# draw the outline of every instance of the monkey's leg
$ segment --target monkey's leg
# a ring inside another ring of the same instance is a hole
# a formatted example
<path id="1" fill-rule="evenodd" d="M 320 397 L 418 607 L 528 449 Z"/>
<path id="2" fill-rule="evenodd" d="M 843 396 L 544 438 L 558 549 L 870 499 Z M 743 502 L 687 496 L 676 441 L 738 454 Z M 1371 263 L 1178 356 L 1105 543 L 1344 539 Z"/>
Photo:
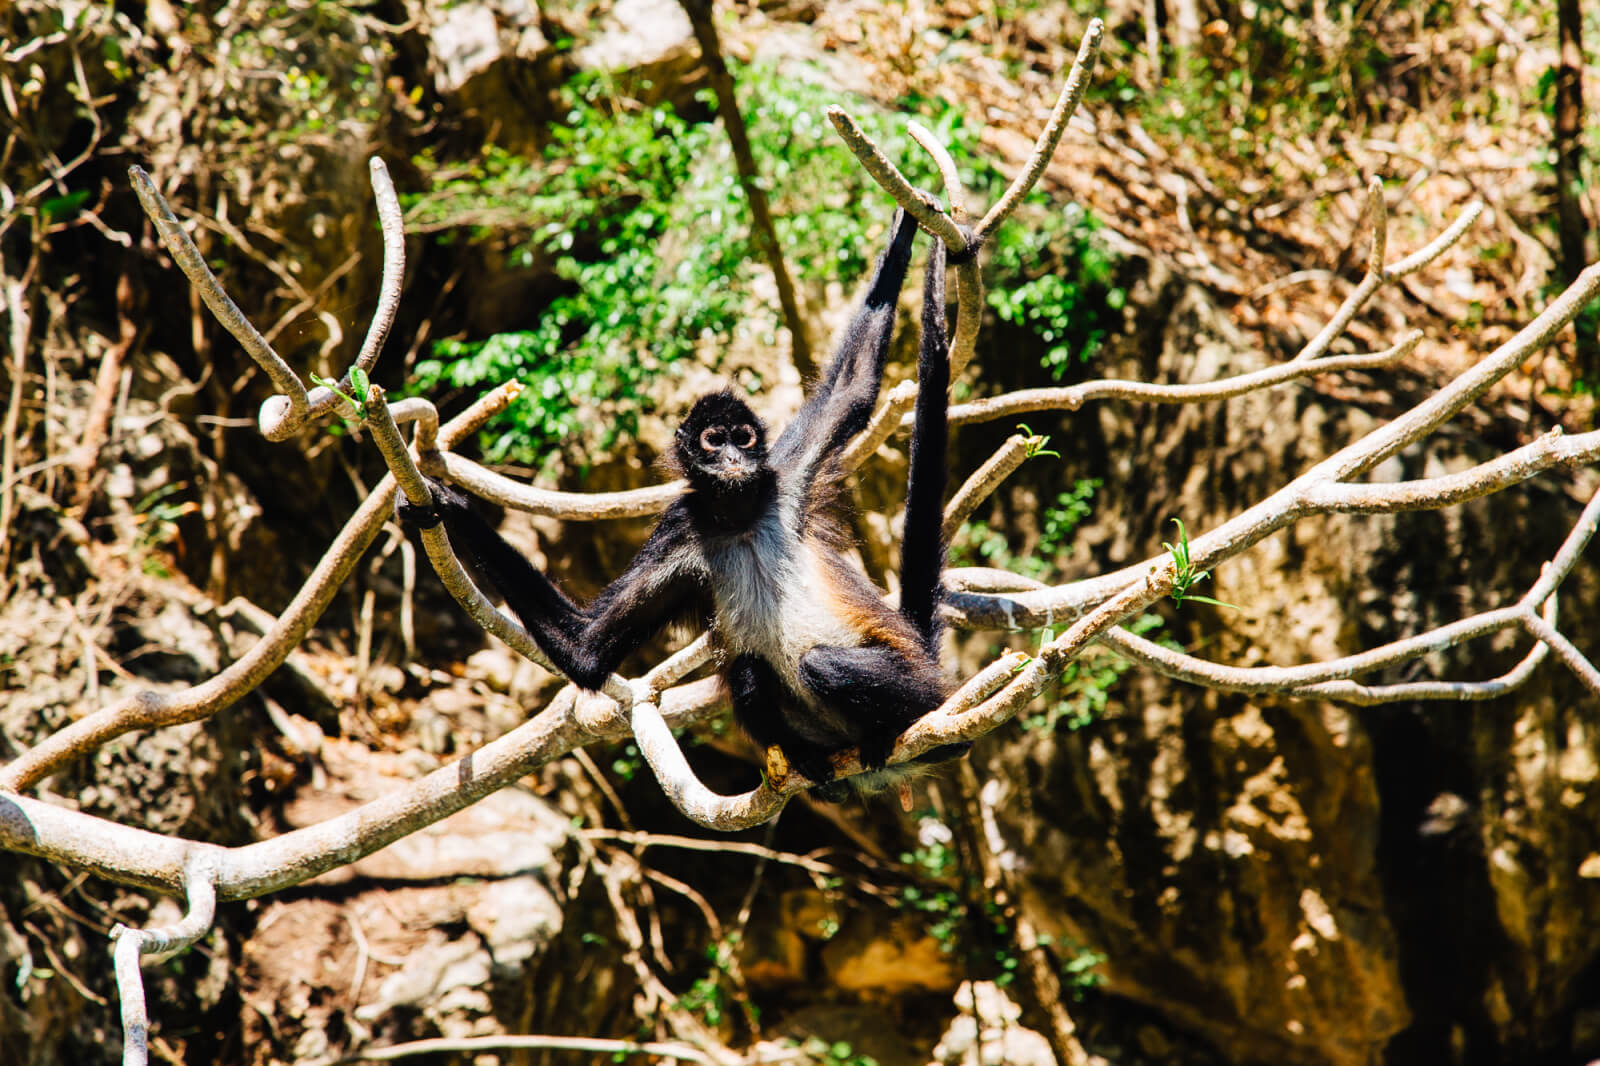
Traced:
<path id="1" fill-rule="evenodd" d="M 934 663 L 913 660 L 885 644 L 851 648 L 820 645 L 805 653 L 799 664 L 800 679 L 819 700 L 847 715 L 858 731 L 856 739 L 864 767 L 882 768 L 901 732 L 944 701 L 946 689 Z M 970 744 L 944 745 L 917 758 L 917 762 L 936 762 L 959 757 L 970 748 Z"/>
<path id="2" fill-rule="evenodd" d="M 764 750 L 776 747 L 781 751 L 786 762 L 805 777 L 820 784 L 831 781 L 834 776 L 830 750 L 798 734 L 785 716 L 784 707 L 793 700 L 784 690 L 783 682 L 764 660 L 754 655 L 740 655 L 734 659 L 725 672 L 736 718 L 747 734 Z"/>

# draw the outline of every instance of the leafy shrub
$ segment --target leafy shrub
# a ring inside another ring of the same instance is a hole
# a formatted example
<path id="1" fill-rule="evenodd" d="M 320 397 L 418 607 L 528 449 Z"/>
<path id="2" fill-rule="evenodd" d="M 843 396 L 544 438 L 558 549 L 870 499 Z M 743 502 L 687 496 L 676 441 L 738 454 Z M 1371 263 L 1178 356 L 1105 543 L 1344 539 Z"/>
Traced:
<path id="1" fill-rule="evenodd" d="M 568 443 L 604 448 L 636 430 L 639 414 L 651 410 L 661 376 L 685 359 L 715 355 L 741 329 L 774 343 L 779 320 L 773 306 L 752 313 L 747 296 L 754 254 L 748 209 L 720 129 L 689 120 L 665 103 L 645 110 L 616 106 L 608 79 L 588 74 L 563 87 L 566 122 L 555 129 L 543 159 L 526 160 L 492 147 L 465 167 L 419 157 L 432 188 L 408 203 L 411 224 L 473 239 L 513 233 L 510 268 L 551 260 L 564 286 L 530 329 L 481 338 L 439 341 L 417 368 L 416 389 L 480 388 L 516 378 L 526 386 L 525 399 L 501 416 L 484 437 L 488 458 L 541 465 Z M 848 287 L 865 271 L 888 220 L 888 203 L 835 135 L 822 112 L 838 94 L 759 66 L 738 71 L 754 151 L 770 185 L 780 244 L 795 275 L 819 288 L 834 281 Z M 1021 221 L 1003 228 L 994 241 L 991 304 L 1003 318 L 1040 333 L 1048 346 L 1047 367 L 1090 356 L 1108 325 L 1104 309 L 1120 306 L 1120 294 L 1110 286 L 1111 260 L 1095 237 L 1095 223 L 1083 210 L 1054 211 L 1036 194 Z M 989 202 L 1005 188 L 1001 173 L 963 149 L 978 140 L 955 111 L 924 102 L 929 122 L 950 144 L 975 202 Z M 903 119 L 855 107 L 867 132 L 923 186 L 937 183 L 931 164 L 903 131 Z M 710 109 L 715 102 L 706 91 L 697 100 Z M 607 418 L 583 418 L 597 406 Z"/>

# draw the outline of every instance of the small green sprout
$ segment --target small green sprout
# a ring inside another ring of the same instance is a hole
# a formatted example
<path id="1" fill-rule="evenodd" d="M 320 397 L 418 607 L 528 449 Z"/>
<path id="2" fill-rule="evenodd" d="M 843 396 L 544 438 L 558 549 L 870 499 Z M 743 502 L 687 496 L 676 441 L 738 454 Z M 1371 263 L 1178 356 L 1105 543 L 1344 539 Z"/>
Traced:
<path id="1" fill-rule="evenodd" d="M 1189 539 L 1182 519 L 1174 517 L 1171 521 L 1177 525 L 1179 530 L 1179 541 L 1177 545 L 1163 541 L 1163 546 L 1173 557 L 1177 571 L 1171 596 L 1180 607 L 1187 600 L 1237 610 L 1242 608 L 1210 597 L 1188 592 L 1191 586 L 1209 577 L 1209 571 L 1196 572 L 1189 551 Z"/>
<path id="2" fill-rule="evenodd" d="M 1039 456 L 1047 456 L 1060 459 L 1060 454 L 1053 450 L 1048 450 L 1046 446 L 1050 439 L 1048 435 L 1035 435 L 1028 425 L 1019 423 L 1016 428 L 1026 439 L 1027 448 L 1025 457 L 1030 459 Z"/>
<path id="3" fill-rule="evenodd" d="M 350 407 L 354 414 L 354 421 L 359 422 L 365 421 L 367 414 L 367 404 L 369 396 L 370 383 L 367 373 L 359 366 L 352 366 L 348 374 L 351 392 L 345 392 L 340 381 L 325 378 L 313 372 L 310 376 L 314 385 L 324 387 L 337 394 Z"/>

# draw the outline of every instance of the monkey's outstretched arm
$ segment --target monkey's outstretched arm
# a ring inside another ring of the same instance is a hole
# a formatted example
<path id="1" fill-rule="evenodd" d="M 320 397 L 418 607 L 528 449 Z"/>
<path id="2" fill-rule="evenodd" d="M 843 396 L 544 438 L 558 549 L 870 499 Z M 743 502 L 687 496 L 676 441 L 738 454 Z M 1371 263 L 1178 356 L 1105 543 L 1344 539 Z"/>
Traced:
<path id="1" fill-rule="evenodd" d="M 465 494 L 432 480 L 434 505 L 419 509 L 402 500 L 396 511 L 403 524 L 424 528 L 443 521 L 453 548 L 492 590 L 501 596 L 559 671 L 583 688 L 598 691 L 624 658 L 675 619 L 700 609 L 705 587 L 684 548 L 685 518 L 677 507 L 670 508 L 629 567 L 585 608 L 573 601 L 472 509 Z"/>
<path id="2" fill-rule="evenodd" d="M 807 485 L 826 459 L 834 455 L 869 422 L 878 395 L 895 318 L 897 301 L 908 270 L 917 223 L 901 209 L 894 216 L 890 245 L 880 258 L 868 290 L 850 322 L 834 356 L 812 395 L 772 447 L 772 464 L 782 470 L 797 471 Z"/>

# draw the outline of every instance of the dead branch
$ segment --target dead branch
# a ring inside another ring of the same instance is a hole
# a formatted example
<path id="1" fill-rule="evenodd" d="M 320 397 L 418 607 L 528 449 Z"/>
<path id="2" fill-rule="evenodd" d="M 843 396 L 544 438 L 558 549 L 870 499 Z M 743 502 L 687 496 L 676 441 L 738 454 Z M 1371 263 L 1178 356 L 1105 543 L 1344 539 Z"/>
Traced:
<path id="1" fill-rule="evenodd" d="M 192 864 L 186 872 L 187 911 L 179 922 L 169 927 L 146 929 L 135 929 L 119 924 L 110 932 L 114 947 L 114 964 L 124 1030 L 124 1066 L 145 1066 L 148 1060 L 148 1021 L 140 966 L 143 955 L 158 960 L 169 958 L 185 950 L 210 930 L 215 918 L 216 896 L 212 871 L 203 860 Z"/>

